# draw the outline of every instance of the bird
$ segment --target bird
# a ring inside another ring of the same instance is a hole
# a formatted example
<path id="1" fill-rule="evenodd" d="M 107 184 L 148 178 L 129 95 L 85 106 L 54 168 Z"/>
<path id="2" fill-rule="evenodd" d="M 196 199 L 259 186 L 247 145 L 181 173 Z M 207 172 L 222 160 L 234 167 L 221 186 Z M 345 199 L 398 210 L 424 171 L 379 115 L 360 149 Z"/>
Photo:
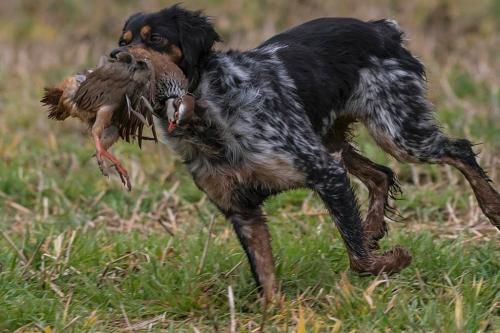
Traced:
<path id="1" fill-rule="evenodd" d="M 68 77 L 54 88 L 46 88 L 41 103 L 49 107 L 48 118 L 62 121 L 69 117 L 76 117 L 88 125 L 96 146 L 96 157 L 101 171 L 106 175 L 104 168 L 104 160 L 110 161 L 118 173 L 122 182 L 130 192 L 131 185 L 127 171 L 115 156 L 107 150 L 121 137 L 129 141 L 131 136 L 136 134 L 140 145 L 141 143 L 143 126 L 149 121 L 152 126 L 152 120 L 143 106 L 153 94 L 153 72 L 151 68 L 151 63 L 145 60 L 145 52 L 141 51 L 137 58 L 133 56 L 134 52 L 121 52 L 113 58 L 105 57 L 95 69 L 85 71 Z M 153 130 L 153 135 L 157 138 Z"/>
<path id="2" fill-rule="evenodd" d="M 167 56 L 156 51 L 139 47 L 131 47 L 111 56 L 101 58 L 96 68 L 69 76 L 53 88 L 46 88 L 41 103 L 49 107 L 48 119 L 64 120 L 70 117 L 75 117 L 88 125 L 95 144 L 98 164 L 103 174 L 107 175 L 104 166 L 104 160 L 109 160 L 118 173 L 123 183 L 130 192 L 131 185 L 127 170 L 122 165 L 108 150 L 120 137 L 128 142 L 132 139 L 136 138 L 140 147 L 143 139 L 157 140 L 152 114 L 163 108 L 168 116 L 170 131 L 189 118 L 194 108 L 194 97 L 187 93 L 188 81 L 181 69 Z M 142 132 L 145 125 L 151 126 L 153 138 L 143 137 Z"/>

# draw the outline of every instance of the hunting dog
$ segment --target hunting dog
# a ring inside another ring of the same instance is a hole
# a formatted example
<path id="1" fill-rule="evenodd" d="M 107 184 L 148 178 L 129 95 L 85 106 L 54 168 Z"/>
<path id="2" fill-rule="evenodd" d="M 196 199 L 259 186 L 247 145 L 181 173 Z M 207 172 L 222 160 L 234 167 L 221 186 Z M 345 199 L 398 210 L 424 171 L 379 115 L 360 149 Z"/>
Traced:
<path id="1" fill-rule="evenodd" d="M 252 50 L 219 52 L 213 50 L 213 45 L 221 39 L 208 19 L 200 12 L 174 6 L 154 13 L 139 13 L 131 16 L 124 25 L 118 48 L 111 55 L 124 51 L 130 46 L 141 46 L 162 52 L 179 65 L 189 80 L 189 89 L 196 99 L 195 111 L 191 118 L 170 132 L 166 114 L 172 103 L 165 103 L 165 110 L 155 117 L 155 126 L 160 138 L 182 157 L 196 184 L 230 221 L 248 257 L 253 274 L 266 299 L 271 299 L 276 289 L 274 267 L 269 234 L 261 205 L 270 196 L 293 188 L 306 187 L 316 192 L 327 207 L 345 243 L 352 270 L 365 273 L 397 272 L 411 263 L 411 255 L 399 246 L 382 254 L 377 253 L 377 242 L 387 231 L 384 215 L 390 194 L 398 189 L 394 174 L 389 168 L 376 164 L 359 154 L 350 142 L 349 127 L 355 121 L 361 122 L 381 147 L 398 160 L 406 162 L 449 164 L 461 171 L 469 182 L 484 213 L 496 227 L 500 229 L 500 197 L 477 162 L 469 140 L 448 138 L 441 130 L 434 117 L 431 105 L 427 100 L 424 66 L 403 46 L 403 32 L 393 20 L 382 20 L 366 22 L 349 18 L 321 18 L 299 25 L 273 37 Z M 370 197 L 368 213 L 363 223 L 347 173 L 357 176 L 368 188 Z"/>

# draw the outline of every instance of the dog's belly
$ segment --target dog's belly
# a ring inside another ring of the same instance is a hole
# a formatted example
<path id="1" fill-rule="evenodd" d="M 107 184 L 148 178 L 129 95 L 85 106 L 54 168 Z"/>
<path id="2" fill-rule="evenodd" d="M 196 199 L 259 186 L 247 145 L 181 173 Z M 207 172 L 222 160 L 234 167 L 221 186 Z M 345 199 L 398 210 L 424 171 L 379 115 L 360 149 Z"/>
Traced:
<path id="1" fill-rule="evenodd" d="M 305 178 L 304 174 L 297 170 L 291 158 L 279 155 L 257 155 L 250 161 L 248 160 L 236 166 L 228 164 L 200 168 L 192 173 L 197 184 L 207 195 L 214 203 L 224 210 L 228 211 L 232 209 L 236 206 L 241 206 L 240 198 L 238 197 L 239 189 L 252 189 L 257 193 L 255 201 L 262 201 L 259 194 L 263 194 L 262 198 L 284 191 L 295 188 L 303 187 L 305 184 Z M 250 201 L 245 204 L 252 204 Z M 260 202 L 255 202 L 255 204 L 260 204 Z M 247 200 L 253 198 L 244 198 Z"/>

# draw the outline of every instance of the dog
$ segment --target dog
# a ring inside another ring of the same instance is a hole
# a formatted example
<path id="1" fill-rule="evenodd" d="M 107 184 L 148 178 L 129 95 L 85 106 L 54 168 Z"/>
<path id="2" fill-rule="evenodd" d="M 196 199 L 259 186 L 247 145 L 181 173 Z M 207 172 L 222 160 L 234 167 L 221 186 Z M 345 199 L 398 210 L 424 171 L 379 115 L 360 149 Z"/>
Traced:
<path id="1" fill-rule="evenodd" d="M 477 161 L 470 142 L 465 139 L 452 139 L 443 133 L 434 117 L 432 107 L 426 97 L 426 83 L 424 66 L 403 44 L 404 33 L 396 22 L 388 19 L 365 22 L 350 18 L 322 18 L 307 22 L 274 36 L 255 48 L 247 51 L 213 51 L 213 45 L 221 40 L 209 19 L 200 12 L 174 6 L 152 13 L 139 13 L 131 16 L 125 24 L 115 54 L 131 46 L 150 48 L 165 54 L 181 68 L 189 80 L 189 90 L 196 98 L 194 114 L 174 131 L 168 131 L 168 113 L 172 114 L 173 103 L 166 103 L 163 112 L 158 112 L 154 119 L 159 138 L 181 156 L 195 183 L 230 221 L 249 260 L 255 280 L 265 299 L 272 300 L 277 288 L 269 233 L 261 206 L 265 199 L 280 192 L 301 187 L 310 188 L 318 194 L 328 209 L 346 245 L 351 269 L 357 272 L 374 274 L 398 272 L 411 263 L 411 255 L 400 246 L 381 254 L 377 253 L 377 241 L 387 233 L 384 217 L 389 196 L 399 190 L 394 174 L 389 168 L 376 164 L 358 153 L 350 142 L 350 124 L 360 121 L 384 150 L 402 162 L 447 164 L 459 169 L 469 182 L 484 213 L 496 227 L 500 229 L 500 196 Z M 370 200 L 367 217 L 362 222 L 357 202 L 348 178 L 348 172 L 357 177 L 369 188 Z"/>

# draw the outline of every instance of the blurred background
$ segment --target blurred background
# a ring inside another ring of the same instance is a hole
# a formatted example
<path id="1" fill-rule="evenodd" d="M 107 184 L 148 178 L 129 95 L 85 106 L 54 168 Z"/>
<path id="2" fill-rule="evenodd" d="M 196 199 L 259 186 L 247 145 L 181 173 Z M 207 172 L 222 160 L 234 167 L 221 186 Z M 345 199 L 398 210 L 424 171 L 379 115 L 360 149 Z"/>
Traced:
<path id="1" fill-rule="evenodd" d="M 215 210 L 195 187 L 179 161 L 166 147 L 149 143 L 141 150 L 135 145 L 119 143 L 113 149 L 131 173 L 134 192 L 126 193 L 115 176 L 108 179 L 101 176 L 93 157 L 93 145 L 86 128 L 75 119 L 60 123 L 48 120 L 39 102 L 44 87 L 55 84 L 65 76 L 95 65 L 100 55 L 106 54 L 116 46 L 125 19 L 134 12 L 157 10 L 174 3 L 160 0 L 43 0 L 2 0 L 0 4 L 0 232 L 0 253 L 8 253 L 0 262 L 0 278 L 3 266 L 13 273 L 11 284 L 1 282 L 11 292 L 22 278 L 16 278 L 15 258 L 20 253 L 32 253 L 34 275 L 46 282 L 47 271 L 40 268 L 40 256 L 50 257 L 57 249 L 71 248 L 75 231 L 83 249 L 96 238 L 102 243 L 95 245 L 96 254 L 106 244 L 129 244 L 97 259 L 90 267 L 103 267 L 107 262 L 141 246 L 141 235 L 165 234 L 157 243 L 165 245 L 165 237 L 173 237 L 165 252 L 158 250 L 162 259 L 169 258 L 168 248 L 200 257 L 205 233 L 214 233 L 214 243 L 230 247 L 230 252 L 221 251 L 219 259 L 242 252 L 221 216 L 216 215 L 215 229 L 209 229 L 208 223 Z M 481 163 L 500 189 L 500 0 L 430 0 L 408 1 L 386 0 L 204 0 L 185 0 L 183 7 L 204 10 L 211 18 L 225 42 L 216 46 L 219 50 L 252 48 L 274 34 L 309 19 L 325 16 L 349 16 L 367 20 L 389 17 L 397 20 L 406 33 L 408 47 L 427 67 L 429 86 L 428 93 L 437 110 L 437 117 L 449 135 L 464 137 L 482 145 L 476 146 Z M 394 169 L 401 180 L 405 194 L 397 203 L 405 223 L 390 223 L 396 238 L 417 247 L 420 241 L 408 236 L 413 231 L 424 232 L 430 240 L 471 239 L 487 242 L 495 239 L 497 233 L 480 211 L 470 189 L 459 174 L 447 167 L 401 165 L 383 154 L 360 127 L 356 142 L 365 155 Z M 306 231 L 331 233 L 333 229 L 319 200 L 306 191 L 297 191 L 274 198 L 267 203 L 275 241 L 286 248 L 298 250 L 320 245 L 315 238 L 307 245 Z M 33 310 L 21 314 L 15 304 L 25 296 L 32 302 L 39 291 L 36 287 L 32 295 L 14 294 L 1 300 L 0 328 L 15 329 L 35 318 L 49 318 L 64 310 L 62 303 L 44 311 L 47 299 L 32 303 Z M 125 326 L 120 305 L 93 299 L 88 308 L 69 310 L 92 319 L 92 310 L 104 304 L 114 309 L 107 324 Z M 282 272 L 307 267 L 286 260 L 282 252 L 278 252 L 278 265 Z M 365 210 L 366 190 L 353 179 Z M 313 284 L 315 277 L 301 285 L 290 277 L 289 283 L 300 288 Z M 60 328 L 68 324 L 69 319 L 55 315 Z M 252 290 L 250 274 L 244 273 L 248 281 L 246 291 Z M 136 257 L 139 264 L 123 268 L 133 270 L 142 265 L 140 257 Z M 441 304 L 454 304 L 457 299 L 451 296 Z M 127 311 L 133 311 L 133 301 L 125 301 Z M 141 296 L 137 296 L 137 309 L 144 305 Z M 55 291 L 54 299 L 68 300 Z M 337 236 L 336 251 L 343 248 Z M 289 239 L 280 232 L 288 227 Z M 67 297 L 64 285 L 58 291 Z M 187 283 L 186 290 L 198 290 Z M 159 297 L 155 288 L 150 297 Z M 335 257 L 345 261 L 342 252 Z M 228 272 L 234 260 L 229 257 Z M 206 264 L 216 271 L 222 268 Z M 179 312 L 186 310 L 179 304 Z"/>

